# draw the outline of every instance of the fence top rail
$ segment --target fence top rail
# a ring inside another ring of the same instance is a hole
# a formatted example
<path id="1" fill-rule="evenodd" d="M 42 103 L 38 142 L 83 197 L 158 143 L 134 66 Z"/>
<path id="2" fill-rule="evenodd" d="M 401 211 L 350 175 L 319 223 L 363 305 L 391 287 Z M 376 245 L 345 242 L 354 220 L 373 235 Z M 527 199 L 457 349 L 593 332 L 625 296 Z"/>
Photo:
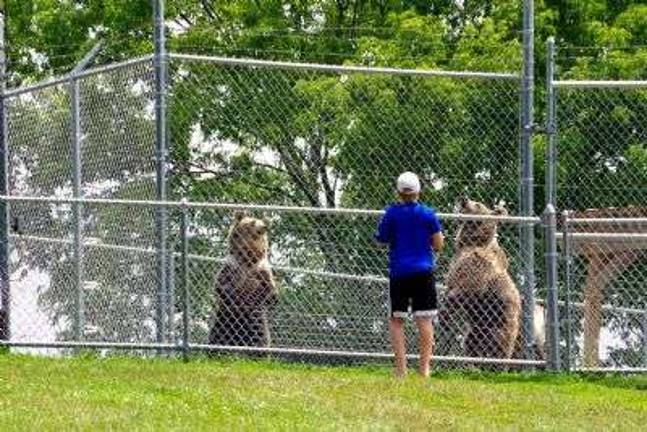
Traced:
<path id="1" fill-rule="evenodd" d="M 151 61 L 153 57 L 152 55 L 147 55 L 132 59 L 85 70 L 80 72 L 76 72 L 60 77 L 51 78 L 38 83 L 13 89 L 6 91 L 4 95 L 5 99 L 19 96 L 28 93 L 37 91 L 59 85 L 68 83 L 72 80 L 76 79 L 80 79 L 91 76 L 101 74 Z"/>
<path id="2" fill-rule="evenodd" d="M 568 224 L 572 225 L 591 224 L 593 225 L 598 224 L 615 224 L 619 225 L 624 224 L 647 224 L 647 217 L 639 217 L 635 218 L 568 218 Z"/>
<path id="3" fill-rule="evenodd" d="M 384 74 L 413 76 L 466 78 L 489 79 L 498 79 L 519 80 L 519 75 L 510 73 L 455 71 L 434 70 L 426 69 L 407 69 L 380 67 L 373 67 L 346 65 L 335 65 L 262 60 L 243 58 L 234 58 L 172 53 L 168 55 L 172 59 L 188 61 L 205 62 L 209 62 L 222 65 L 285 69 L 295 69 L 326 72 L 341 73 Z"/>
<path id="4" fill-rule="evenodd" d="M 383 210 L 349 208 L 332 208 L 267 205 L 199 202 L 190 202 L 186 200 L 176 201 L 137 200 L 117 199 L 69 198 L 47 196 L 16 196 L 0 195 L 0 201 L 13 202 L 67 204 L 121 205 L 128 206 L 160 208 L 158 207 L 171 208 L 208 209 L 221 210 L 260 211 L 290 213 L 303 213 L 337 215 L 378 216 L 384 214 Z M 438 217 L 450 220 L 485 221 L 492 221 L 502 223 L 533 224 L 541 223 L 541 218 L 529 216 L 506 216 L 438 213 Z"/>
<path id="5" fill-rule="evenodd" d="M 639 243 L 647 245 L 647 233 L 615 233 L 593 232 L 567 232 L 569 239 L 578 243 Z M 563 236 L 564 233 L 557 232 L 557 236 Z"/>
<path id="6" fill-rule="evenodd" d="M 554 87 L 568 88 L 591 89 L 602 89 L 606 88 L 627 89 L 647 89 L 647 80 L 627 80 L 623 81 L 603 80 L 556 80 L 552 82 Z"/>

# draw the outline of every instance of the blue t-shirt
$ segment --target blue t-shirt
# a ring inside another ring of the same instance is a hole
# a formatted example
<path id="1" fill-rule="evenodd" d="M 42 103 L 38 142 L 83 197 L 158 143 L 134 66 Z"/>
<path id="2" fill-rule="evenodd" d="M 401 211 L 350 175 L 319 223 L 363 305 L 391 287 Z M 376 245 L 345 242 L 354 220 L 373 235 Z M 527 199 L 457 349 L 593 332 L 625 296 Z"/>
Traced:
<path id="1" fill-rule="evenodd" d="M 394 204 L 388 207 L 380 222 L 375 236 L 378 241 L 389 244 L 389 272 L 391 277 L 401 277 L 433 270 L 434 266 L 434 256 L 431 244 L 432 235 L 442 230 L 441 223 L 433 209 L 417 202 Z"/>

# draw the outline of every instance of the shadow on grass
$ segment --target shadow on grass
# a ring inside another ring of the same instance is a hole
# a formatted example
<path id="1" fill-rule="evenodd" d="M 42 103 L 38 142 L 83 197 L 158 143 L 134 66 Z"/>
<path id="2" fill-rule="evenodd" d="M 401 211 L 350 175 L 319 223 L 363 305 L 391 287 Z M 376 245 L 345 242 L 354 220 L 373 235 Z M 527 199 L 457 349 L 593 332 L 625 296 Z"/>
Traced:
<path id="1" fill-rule="evenodd" d="M 474 369 L 447 368 L 446 364 L 436 368 L 431 379 L 464 379 L 487 382 L 491 384 L 528 383 L 555 385 L 585 383 L 613 388 L 621 388 L 635 390 L 647 391 L 647 374 L 640 374 L 626 375 L 618 373 L 611 374 L 591 373 L 553 373 L 539 370 L 533 371 L 519 371 L 497 372 Z M 216 361 L 220 363 L 239 362 L 262 364 L 270 368 L 301 370 L 305 369 L 309 370 L 337 368 L 372 374 L 391 376 L 391 362 L 380 360 L 368 363 L 364 360 L 350 360 L 342 358 L 328 358 L 324 360 L 307 356 L 276 355 L 268 356 L 254 356 L 228 353 L 209 356 L 199 355 L 192 358 L 199 361 Z M 409 366 L 415 366 L 414 362 Z"/>
<path id="2" fill-rule="evenodd" d="M 496 372 L 473 370 L 467 371 L 441 371 L 435 376 L 449 378 L 453 377 L 478 381 L 484 381 L 493 384 L 524 383 L 549 384 L 557 385 L 562 384 L 569 384 L 584 383 L 614 388 L 621 388 L 635 390 L 647 391 L 647 374 L 595 373 L 580 373 L 576 372 L 568 373 L 554 373 L 539 371 Z"/>

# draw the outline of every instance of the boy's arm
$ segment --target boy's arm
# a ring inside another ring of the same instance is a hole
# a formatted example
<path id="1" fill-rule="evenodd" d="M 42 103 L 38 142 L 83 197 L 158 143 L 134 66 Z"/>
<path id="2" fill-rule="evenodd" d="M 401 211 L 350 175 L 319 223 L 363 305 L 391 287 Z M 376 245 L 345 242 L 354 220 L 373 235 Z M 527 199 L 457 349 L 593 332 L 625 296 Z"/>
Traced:
<path id="1" fill-rule="evenodd" d="M 387 209 L 379 223 L 374 238 L 378 244 L 383 245 L 389 243 L 391 236 L 391 224 L 388 209 Z"/>
<path id="2" fill-rule="evenodd" d="M 435 213 L 436 212 L 430 211 L 430 221 L 431 238 L 430 240 L 432 248 L 434 252 L 438 253 L 442 251 L 444 247 L 444 235 L 442 230 L 442 226 L 439 219 Z"/>
<path id="3" fill-rule="evenodd" d="M 442 251 L 444 247 L 444 236 L 442 232 L 443 231 L 439 231 L 433 234 L 432 233 L 431 241 L 431 245 L 434 252 L 438 253 Z"/>

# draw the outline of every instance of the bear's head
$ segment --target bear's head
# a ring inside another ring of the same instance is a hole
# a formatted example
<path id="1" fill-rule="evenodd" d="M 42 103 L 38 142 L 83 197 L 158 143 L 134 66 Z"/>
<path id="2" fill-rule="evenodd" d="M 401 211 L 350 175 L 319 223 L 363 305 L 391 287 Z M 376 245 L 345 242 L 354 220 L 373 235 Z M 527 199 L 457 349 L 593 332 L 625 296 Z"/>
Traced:
<path id="1" fill-rule="evenodd" d="M 235 221 L 229 236 L 229 246 L 231 255 L 233 255 L 237 262 L 253 265 L 266 258 L 268 253 L 268 228 L 266 223 L 262 220 L 249 216 L 244 213 L 237 213 L 235 216 Z"/>
<path id="2" fill-rule="evenodd" d="M 466 220 L 460 222 L 455 243 L 458 250 L 467 247 L 485 247 L 495 240 L 497 235 L 497 222 L 492 220 Z M 504 216 L 508 214 L 507 210 L 501 205 L 496 205 L 493 210 L 480 202 L 463 197 L 459 199 L 453 212 L 467 215 L 500 216 Z"/>

